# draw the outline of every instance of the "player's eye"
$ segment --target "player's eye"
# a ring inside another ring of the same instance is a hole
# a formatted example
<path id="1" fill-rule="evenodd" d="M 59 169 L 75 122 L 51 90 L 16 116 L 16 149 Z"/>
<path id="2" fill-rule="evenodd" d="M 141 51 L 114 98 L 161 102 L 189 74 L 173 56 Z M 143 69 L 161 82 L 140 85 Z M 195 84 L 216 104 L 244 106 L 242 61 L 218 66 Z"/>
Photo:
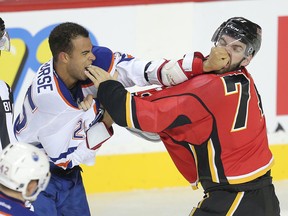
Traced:
<path id="1" fill-rule="evenodd" d="M 239 46 L 232 46 L 233 51 L 239 53 L 240 53 L 244 51 L 243 47 Z"/>
<path id="2" fill-rule="evenodd" d="M 227 44 L 225 40 L 221 38 L 222 39 L 218 39 L 220 40 L 216 43 L 216 46 L 226 46 Z"/>

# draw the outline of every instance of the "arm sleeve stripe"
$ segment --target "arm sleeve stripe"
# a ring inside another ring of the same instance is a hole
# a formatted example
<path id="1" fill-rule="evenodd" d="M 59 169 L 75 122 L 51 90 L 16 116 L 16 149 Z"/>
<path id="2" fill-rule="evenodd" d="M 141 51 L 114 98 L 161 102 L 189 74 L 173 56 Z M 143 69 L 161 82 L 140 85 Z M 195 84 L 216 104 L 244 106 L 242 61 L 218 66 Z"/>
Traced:
<path id="1" fill-rule="evenodd" d="M 127 91 L 126 98 L 126 118 L 127 126 L 130 128 L 134 127 L 132 116 L 131 103 L 131 94 L 128 92 Z"/>
<path id="2" fill-rule="evenodd" d="M 109 69 L 108 68 L 108 73 L 111 73 L 112 70 L 114 65 L 114 55 L 112 55 L 111 59 L 111 63 Z"/>

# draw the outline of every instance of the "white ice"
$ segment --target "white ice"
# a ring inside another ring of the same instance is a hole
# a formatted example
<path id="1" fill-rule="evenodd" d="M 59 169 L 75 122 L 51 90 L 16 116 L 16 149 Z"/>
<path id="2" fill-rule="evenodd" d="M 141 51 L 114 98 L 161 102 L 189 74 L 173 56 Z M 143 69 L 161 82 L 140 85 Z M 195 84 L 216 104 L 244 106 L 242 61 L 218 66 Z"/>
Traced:
<path id="1" fill-rule="evenodd" d="M 147 190 L 137 190 L 126 192 L 99 193 L 88 196 L 92 216 L 142 216 L 188 216 L 192 208 L 202 199 L 203 193 L 201 189 L 194 191 L 189 187 L 174 187 L 176 188 L 171 188 Z M 274 182 L 277 195 L 280 202 L 281 212 L 281 216 L 288 216 L 288 179 L 283 181 L 278 181 Z"/>

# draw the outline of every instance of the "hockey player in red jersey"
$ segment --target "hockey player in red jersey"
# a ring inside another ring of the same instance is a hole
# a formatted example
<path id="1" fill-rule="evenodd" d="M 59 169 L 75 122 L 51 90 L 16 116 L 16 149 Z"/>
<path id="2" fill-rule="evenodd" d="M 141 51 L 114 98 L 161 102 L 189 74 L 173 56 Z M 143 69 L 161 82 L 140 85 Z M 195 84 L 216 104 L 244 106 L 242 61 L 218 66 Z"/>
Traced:
<path id="1" fill-rule="evenodd" d="M 222 23 L 213 35 L 212 40 L 215 44 L 209 56 L 205 58 L 198 53 L 194 58 L 198 63 L 197 67 L 204 71 L 213 71 L 213 72 L 197 76 L 179 85 L 161 90 L 134 95 L 126 91 L 124 87 L 101 69 L 90 70 L 92 76 L 88 75 L 98 89 L 98 98 L 116 123 L 120 126 L 139 129 L 144 131 L 158 133 L 167 150 L 179 171 L 194 188 L 201 182 L 205 194 L 203 200 L 191 211 L 190 215 L 203 215 L 276 216 L 280 215 L 279 202 L 275 193 L 270 172 L 274 159 L 268 145 L 266 126 L 261 100 L 254 82 L 246 67 L 259 50 L 261 43 L 261 26 L 241 17 L 234 17 Z"/>

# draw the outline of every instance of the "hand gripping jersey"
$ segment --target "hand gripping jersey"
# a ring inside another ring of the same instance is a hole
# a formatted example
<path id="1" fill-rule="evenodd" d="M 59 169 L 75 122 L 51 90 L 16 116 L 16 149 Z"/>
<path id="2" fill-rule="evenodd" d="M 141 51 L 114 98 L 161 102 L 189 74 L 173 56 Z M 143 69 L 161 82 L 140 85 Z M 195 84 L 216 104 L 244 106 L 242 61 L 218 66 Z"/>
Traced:
<path id="1" fill-rule="evenodd" d="M 273 163 L 273 157 L 268 146 L 265 121 L 260 98 L 250 74 L 244 68 L 239 71 L 230 72 L 221 75 L 213 74 L 203 74 L 176 86 L 157 91 L 148 92 L 133 96 L 118 82 L 110 80 L 102 83 L 98 90 L 98 99 L 108 111 L 116 123 L 122 126 L 139 129 L 145 131 L 158 133 L 180 173 L 195 187 L 198 181 L 207 180 L 215 183 L 232 184 L 245 183 L 265 174 L 271 167 Z"/>
<path id="2" fill-rule="evenodd" d="M 1 118 L 0 125 L 0 145 L 1 143 L 0 152 L 4 148 L 11 142 L 17 141 L 16 140 L 13 131 L 13 124 L 12 126 L 13 120 L 13 96 L 10 87 L 5 82 L 0 80 L 0 120 Z"/>

